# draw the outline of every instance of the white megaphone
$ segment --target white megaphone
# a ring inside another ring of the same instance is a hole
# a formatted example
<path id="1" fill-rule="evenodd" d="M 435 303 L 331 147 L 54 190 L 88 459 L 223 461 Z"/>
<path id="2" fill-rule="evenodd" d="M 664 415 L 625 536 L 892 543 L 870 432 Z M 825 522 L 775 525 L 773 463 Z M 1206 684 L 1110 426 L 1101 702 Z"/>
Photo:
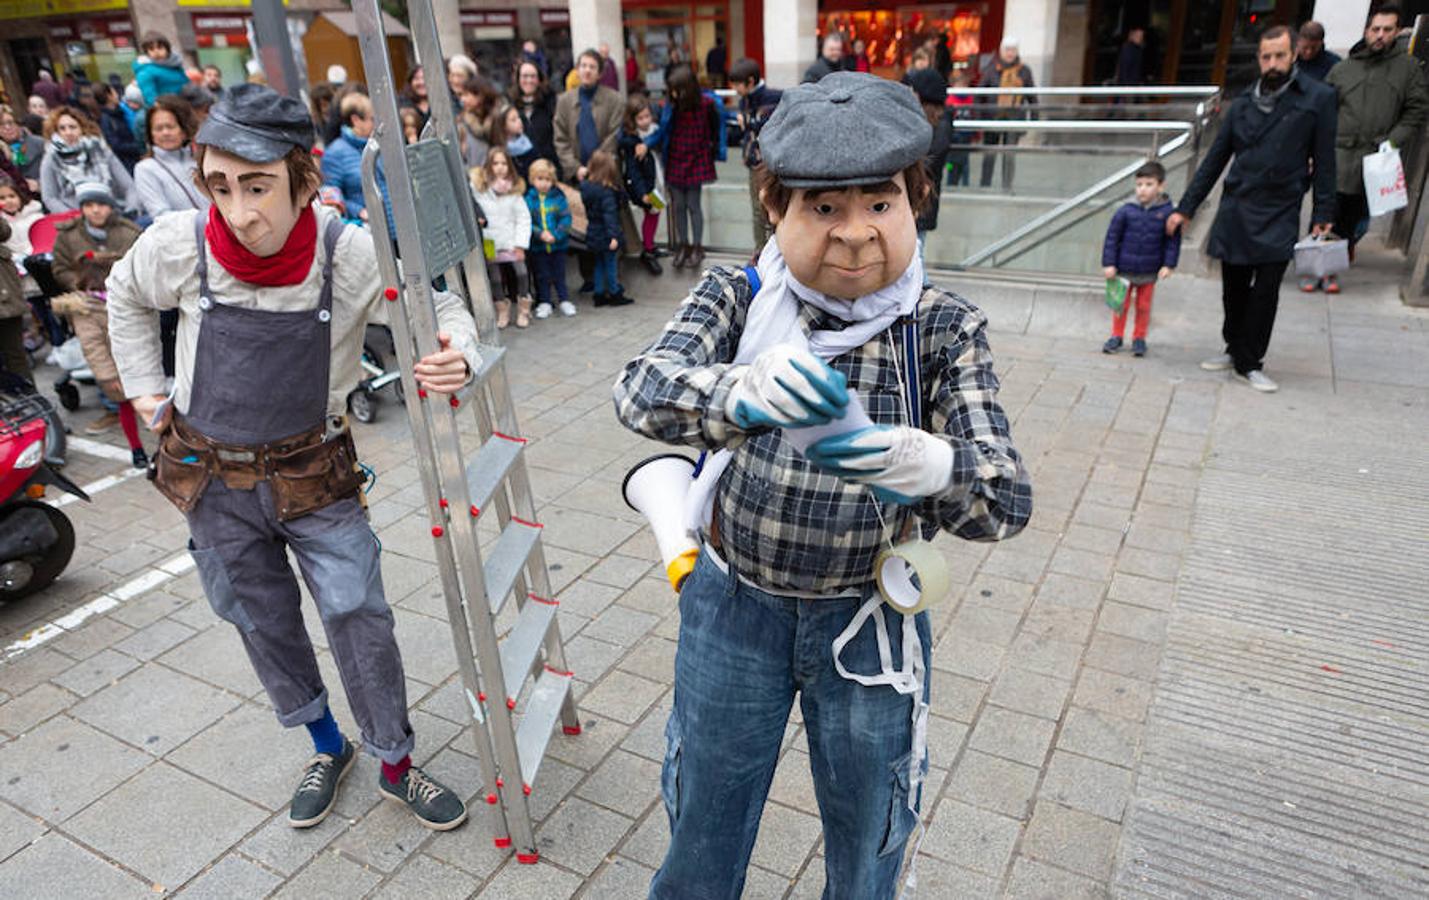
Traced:
<path id="1" fill-rule="evenodd" d="M 675 453 L 663 453 L 643 460 L 628 472 L 622 485 L 623 498 L 629 507 L 645 516 L 655 537 L 671 585 L 678 593 L 683 582 L 693 569 L 699 553 L 699 545 L 685 528 L 684 508 L 687 494 L 693 482 L 695 462 L 686 456 Z"/>

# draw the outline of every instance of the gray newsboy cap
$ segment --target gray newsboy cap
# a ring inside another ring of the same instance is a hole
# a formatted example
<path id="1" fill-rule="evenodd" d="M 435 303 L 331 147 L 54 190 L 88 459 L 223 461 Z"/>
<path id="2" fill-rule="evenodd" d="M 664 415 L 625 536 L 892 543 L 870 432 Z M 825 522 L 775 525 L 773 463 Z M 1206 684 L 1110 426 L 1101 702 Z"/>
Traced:
<path id="1" fill-rule="evenodd" d="M 933 130 L 910 87 L 866 73 L 835 72 L 814 83 L 806 83 L 785 91 L 776 110 L 759 134 L 759 144 L 766 165 L 782 184 L 792 188 L 848 187 L 882 182 L 928 155 Z"/>
<path id="2" fill-rule="evenodd" d="M 253 84 L 242 84 L 228 90 L 223 100 L 214 105 L 195 137 L 195 142 L 208 145 L 255 163 L 268 163 L 283 158 L 294 146 L 310 152 L 314 144 L 315 136 L 311 116 L 301 101 L 278 93 L 269 87 Z"/>

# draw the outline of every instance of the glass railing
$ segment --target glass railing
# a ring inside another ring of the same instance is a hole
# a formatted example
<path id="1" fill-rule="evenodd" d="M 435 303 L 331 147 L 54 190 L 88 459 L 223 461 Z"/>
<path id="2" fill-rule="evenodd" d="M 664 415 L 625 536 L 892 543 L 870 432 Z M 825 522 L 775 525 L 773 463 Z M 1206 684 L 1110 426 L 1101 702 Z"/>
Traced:
<path id="1" fill-rule="evenodd" d="M 972 88 L 955 91 L 970 102 L 955 108 L 956 142 L 942 184 L 937 226 L 925 236 L 925 257 L 930 267 L 1092 276 L 1099 272 L 1101 246 L 1110 217 L 1132 194 L 1134 171 L 1149 159 L 1157 159 L 1168 169 L 1166 191 L 1178 199 L 1219 114 L 1220 89 L 1208 86 L 1159 88 L 1060 87 L 1027 89 Z M 738 254 L 752 253 L 754 241 L 748 175 L 737 148 L 731 148 L 730 159 L 717 167 L 718 180 L 706 189 L 706 245 Z"/>

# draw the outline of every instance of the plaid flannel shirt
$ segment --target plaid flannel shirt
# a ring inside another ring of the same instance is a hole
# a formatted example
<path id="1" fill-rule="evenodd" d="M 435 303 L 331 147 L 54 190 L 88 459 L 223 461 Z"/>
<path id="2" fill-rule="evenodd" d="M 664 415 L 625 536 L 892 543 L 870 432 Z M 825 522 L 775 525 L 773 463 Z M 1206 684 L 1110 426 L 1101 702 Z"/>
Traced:
<path id="1" fill-rule="evenodd" d="M 679 312 L 649 349 L 628 363 L 613 389 L 617 416 L 629 428 L 656 440 L 713 450 L 726 447 L 735 453 L 719 484 L 715 503 L 724 558 L 741 576 L 771 591 L 834 595 L 866 590 L 872 581 L 875 558 L 913 513 L 920 517 L 925 539 L 941 528 L 970 540 L 999 540 L 1017 533 L 1029 521 L 1032 505 L 1031 481 L 1011 440 L 1008 421 L 997 400 L 998 383 L 985 333 L 986 317 L 965 299 L 926 285 L 918 306 L 925 428 L 953 446 L 954 459 L 949 488 L 911 507 L 883 506 L 888 533 L 879 520 L 878 502 L 867 488 L 815 470 L 775 429 L 743 431 L 725 414 L 729 390 L 749 367 L 732 364 L 752 296 L 748 279 L 741 270 L 719 267 L 710 270 L 682 303 Z M 908 425 L 897 368 L 903 329 L 892 328 L 861 347 L 828 362 L 846 376 L 874 423 Z M 801 304 L 801 327 L 806 331 L 839 327 L 839 320 Z"/>

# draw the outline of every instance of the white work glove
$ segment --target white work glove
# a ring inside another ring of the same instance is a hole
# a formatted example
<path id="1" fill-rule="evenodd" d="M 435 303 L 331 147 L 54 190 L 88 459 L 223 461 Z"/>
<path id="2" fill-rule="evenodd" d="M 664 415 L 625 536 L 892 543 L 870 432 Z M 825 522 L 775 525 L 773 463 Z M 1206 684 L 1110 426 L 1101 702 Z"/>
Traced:
<path id="1" fill-rule="evenodd" d="M 795 428 L 822 425 L 843 416 L 849 400 L 845 377 L 808 351 L 783 343 L 761 353 L 730 391 L 726 404 L 726 416 L 745 431 L 756 428 Z"/>
<path id="2" fill-rule="evenodd" d="M 850 481 L 869 485 L 881 499 L 907 505 L 911 505 L 947 489 L 952 479 L 953 449 L 948 443 L 927 432 L 907 426 L 874 426 L 826 438 L 808 448 L 803 454 L 816 468 Z"/>

